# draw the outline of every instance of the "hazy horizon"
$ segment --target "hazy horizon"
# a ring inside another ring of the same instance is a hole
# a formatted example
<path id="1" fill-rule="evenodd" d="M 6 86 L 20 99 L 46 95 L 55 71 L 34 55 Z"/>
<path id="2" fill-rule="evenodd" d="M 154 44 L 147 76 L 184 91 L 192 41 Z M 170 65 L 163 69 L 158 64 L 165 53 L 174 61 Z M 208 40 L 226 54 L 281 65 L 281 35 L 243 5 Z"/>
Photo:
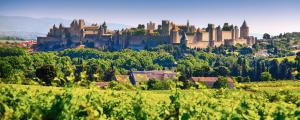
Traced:
<path id="1" fill-rule="evenodd" d="M 187 20 L 189 20 L 191 24 L 201 28 L 206 27 L 208 23 L 212 23 L 216 25 L 222 25 L 226 22 L 239 26 L 240 26 L 245 19 L 250 27 L 251 34 L 258 33 L 260 34 L 265 33 L 269 33 L 273 35 L 286 32 L 293 32 L 300 31 L 300 16 L 297 11 L 300 11 L 300 1 L 296 0 L 287 0 L 283 1 L 279 0 L 226 0 L 228 1 L 220 0 L 203 1 L 195 0 L 187 0 L 183 1 L 175 0 L 166 0 L 162 1 L 156 0 L 149 1 L 149 0 L 142 1 L 138 0 L 113 0 L 109 1 L 93 0 L 79 1 L 81 0 L 67 0 L 63 1 L 55 0 L 47 0 L 43 1 L 35 0 L 2 0 L 0 6 L 0 15 L 11 16 L 21 16 L 37 18 L 56 18 L 67 19 L 69 20 L 82 18 L 90 22 L 100 23 L 104 21 L 112 23 L 118 23 L 133 26 L 137 26 L 137 24 L 146 24 L 149 20 L 161 25 L 161 20 L 169 20 L 173 21 L 177 24 L 186 24 Z"/>

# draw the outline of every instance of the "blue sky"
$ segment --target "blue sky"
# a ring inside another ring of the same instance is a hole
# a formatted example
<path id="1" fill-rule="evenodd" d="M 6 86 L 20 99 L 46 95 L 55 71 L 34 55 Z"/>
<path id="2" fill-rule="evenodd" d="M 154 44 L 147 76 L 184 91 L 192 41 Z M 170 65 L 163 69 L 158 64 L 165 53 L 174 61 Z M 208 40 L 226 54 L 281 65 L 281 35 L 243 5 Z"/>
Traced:
<path id="1" fill-rule="evenodd" d="M 250 27 L 252 33 L 266 33 L 276 34 L 286 32 L 300 31 L 300 0 L 0 0 L 0 15 L 17 16 L 25 16 L 38 18 L 45 17 L 53 18 L 74 19 L 83 18 L 91 22 L 95 22 L 99 23 L 105 21 L 113 23 L 120 23 L 135 26 L 140 23 L 146 24 L 149 20 L 161 24 L 161 20 L 165 19 L 173 21 L 178 24 L 185 24 L 189 18 L 190 23 L 195 25 L 198 27 L 206 27 L 208 23 L 213 23 L 217 25 L 221 25 L 226 22 L 240 26 L 245 19 Z"/>

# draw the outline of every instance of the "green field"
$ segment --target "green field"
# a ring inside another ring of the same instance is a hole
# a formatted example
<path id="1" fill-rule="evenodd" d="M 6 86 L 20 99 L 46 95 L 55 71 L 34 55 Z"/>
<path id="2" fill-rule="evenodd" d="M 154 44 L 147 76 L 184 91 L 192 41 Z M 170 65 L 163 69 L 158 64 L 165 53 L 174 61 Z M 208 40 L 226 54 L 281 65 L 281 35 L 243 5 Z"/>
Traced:
<path id="1" fill-rule="evenodd" d="M 218 90 L 214 89 L 182 90 L 177 90 L 137 91 L 130 90 L 128 91 L 101 90 L 97 87 L 85 88 L 76 87 L 70 88 L 48 87 L 41 86 L 25 85 L 0 84 L 0 115 L 2 119 L 300 119 L 300 81 L 280 81 L 278 82 L 266 82 L 238 84 L 236 89 L 222 89 Z"/>

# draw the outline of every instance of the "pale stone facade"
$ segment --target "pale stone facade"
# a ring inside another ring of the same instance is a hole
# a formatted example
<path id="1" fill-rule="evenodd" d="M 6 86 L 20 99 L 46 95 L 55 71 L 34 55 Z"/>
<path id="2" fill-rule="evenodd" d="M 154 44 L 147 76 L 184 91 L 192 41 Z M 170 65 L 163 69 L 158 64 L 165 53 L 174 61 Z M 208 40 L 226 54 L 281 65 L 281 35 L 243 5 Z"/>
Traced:
<path id="1" fill-rule="evenodd" d="M 147 32 L 151 34 L 154 32 L 155 28 L 155 23 L 152 23 L 151 20 L 148 24 L 147 22 Z"/>
<path id="2" fill-rule="evenodd" d="M 214 24 L 210 24 L 205 28 L 201 29 L 189 24 L 189 22 L 185 25 L 178 25 L 168 20 L 163 20 L 161 26 L 160 24 L 157 30 L 155 27 L 155 23 L 149 22 L 145 30 L 145 34 L 135 34 L 131 31 L 138 28 L 125 29 L 112 31 L 108 30 L 105 22 L 101 25 L 94 24 L 90 25 L 85 24 L 84 20 L 80 19 L 81 20 L 74 20 L 70 25 L 70 27 L 65 27 L 60 24 L 59 27 L 53 26 L 48 33 L 47 37 L 38 37 L 37 42 L 38 49 L 45 50 L 58 50 L 68 48 L 75 48 L 76 46 L 84 44 L 87 47 L 98 48 L 121 49 L 126 48 L 139 49 L 143 49 L 147 47 L 154 47 L 160 44 L 182 44 L 182 39 L 184 39 L 185 46 L 192 48 L 198 48 L 217 47 L 221 45 L 231 45 L 240 44 L 251 45 L 255 43 L 255 38 L 249 35 L 249 28 L 244 20 L 244 22 L 240 29 L 236 26 L 230 25 L 226 22 L 222 28 L 220 26 L 216 27 Z M 154 35 L 154 32 L 159 33 Z"/>

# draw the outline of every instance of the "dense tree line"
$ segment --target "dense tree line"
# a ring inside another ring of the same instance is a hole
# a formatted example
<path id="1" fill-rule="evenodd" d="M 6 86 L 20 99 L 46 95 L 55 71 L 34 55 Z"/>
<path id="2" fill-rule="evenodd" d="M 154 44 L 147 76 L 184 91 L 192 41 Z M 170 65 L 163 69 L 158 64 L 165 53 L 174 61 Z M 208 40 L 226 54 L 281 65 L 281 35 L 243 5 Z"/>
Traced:
<path id="1" fill-rule="evenodd" d="M 19 37 L 11 36 L 0 36 L 0 40 L 26 40 L 24 39 Z"/>
<path id="2" fill-rule="evenodd" d="M 280 62 L 275 59 L 270 59 L 253 57 L 252 52 L 245 52 L 246 47 L 241 46 L 237 47 L 232 46 L 228 47 L 222 46 L 218 48 L 210 48 L 202 50 L 198 49 L 184 49 L 180 46 L 162 45 L 157 47 L 146 50 L 137 51 L 135 50 L 126 49 L 118 51 L 108 51 L 92 49 L 68 49 L 63 51 L 53 52 L 39 52 L 29 53 L 22 49 L 18 48 L 1 48 L 0 51 L 1 55 L 0 60 L 1 81 L 7 83 L 34 84 L 38 84 L 51 85 L 49 84 L 63 85 L 75 83 L 80 83 L 96 81 L 112 81 L 115 74 L 120 74 L 124 75 L 128 74 L 132 71 L 139 70 L 139 71 L 148 70 L 173 70 L 180 73 L 179 80 L 188 83 L 188 79 L 193 76 L 195 77 L 206 76 L 228 76 L 235 77 L 238 82 L 260 81 L 294 79 L 299 79 L 298 72 L 300 68 L 300 54 L 298 54 L 294 62 L 286 59 Z"/>

